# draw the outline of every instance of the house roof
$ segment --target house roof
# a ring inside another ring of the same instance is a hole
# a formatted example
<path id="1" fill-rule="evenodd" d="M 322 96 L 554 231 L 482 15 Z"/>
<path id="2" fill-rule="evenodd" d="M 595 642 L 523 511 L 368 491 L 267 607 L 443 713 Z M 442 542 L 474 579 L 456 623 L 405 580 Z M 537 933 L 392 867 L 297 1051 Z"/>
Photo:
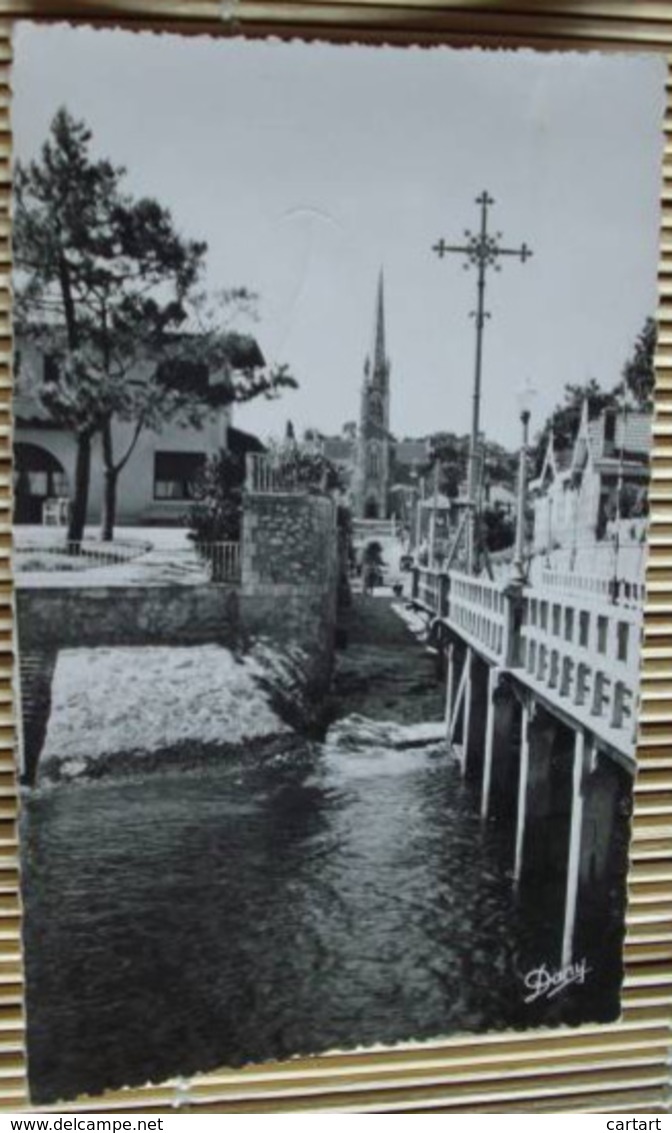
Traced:
<path id="1" fill-rule="evenodd" d="M 234 332 L 230 332 L 224 336 L 225 350 L 232 368 L 236 370 L 245 370 L 259 368 L 265 365 L 265 358 L 257 341 L 253 336 Z"/>
<path id="2" fill-rule="evenodd" d="M 227 444 L 229 449 L 232 453 L 243 454 L 250 452 L 254 452 L 261 453 L 266 451 L 264 444 L 255 436 L 251 434 L 230 425 L 227 431 Z"/>
<path id="3" fill-rule="evenodd" d="M 579 427 L 572 447 L 556 451 L 552 436 L 549 440 L 542 470 L 539 476 L 528 485 L 531 491 L 542 490 L 549 471 L 552 478 L 563 476 L 571 469 L 580 473 L 589 458 L 595 466 L 598 462 L 602 472 L 624 459 L 626 467 L 636 469 L 647 462 L 651 446 L 651 417 L 649 413 L 629 408 L 625 413 L 619 411 L 614 418 L 614 410 L 604 410 L 596 417 L 589 419 L 588 401 L 584 400 Z M 613 425 L 613 430 L 607 440 L 607 422 L 610 414 Z"/>
<path id="4" fill-rule="evenodd" d="M 25 379 L 21 369 L 15 375 L 15 391 L 13 401 L 13 414 L 15 422 L 25 427 L 51 428 L 56 427 L 49 411 L 42 403 L 36 389 L 30 388 L 31 383 Z M 232 371 L 243 371 L 259 368 L 265 364 L 264 356 L 256 340 L 253 336 L 231 332 L 224 339 L 225 349 Z M 37 357 L 44 357 L 47 352 L 37 341 L 32 345 Z M 34 373 L 32 379 L 35 388 L 40 380 Z M 140 359 L 138 365 L 141 373 L 144 363 Z M 189 337 L 190 332 L 181 333 L 179 337 Z M 21 338 L 17 342 L 17 349 L 21 349 Z"/>
<path id="5" fill-rule="evenodd" d="M 621 451 L 647 458 L 651 447 L 651 418 L 649 414 L 638 411 L 629 411 L 624 415 L 619 413 L 614 424 L 613 441 L 605 442 L 605 413 L 588 423 L 588 435 L 593 457 L 599 459 L 605 456 L 619 455 Z"/>

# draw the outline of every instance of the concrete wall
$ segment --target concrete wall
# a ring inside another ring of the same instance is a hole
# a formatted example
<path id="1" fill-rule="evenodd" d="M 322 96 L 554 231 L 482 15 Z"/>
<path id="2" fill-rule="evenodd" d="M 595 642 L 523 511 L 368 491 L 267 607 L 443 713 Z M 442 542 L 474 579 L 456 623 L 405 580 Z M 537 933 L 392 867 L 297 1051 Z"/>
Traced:
<path id="1" fill-rule="evenodd" d="M 20 588 L 16 592 L 19 646 L 21 651 L 84 646 L 145 644 L 192 644 L 216 642 L 235 647 L 240 639 L 238 596 L 236 589 L 204 584 L 195 586 L 63 587 Z"/>
<path id="2" fill-rule="evenodd" d="M 304 657 L 296 669 L 296 687 L 287 690 L 286 711 L 293 713 L 299 726 L 319 720 L 332 669 L 339 583 L 339 543 L 334 502 L 317 496 L 249 496 L 246 500 L 243 547 L 243 587 L 200 585 L 21 587 L 16 593 L 22 696 L 24 777 L 33 780 L 50 710 L 50 686 L 57 652 L 60 648 L 115 645 L 174 645 L 219 643 L 230 648 L 244 648 L 255 638 L 268 638 L 283 649 L 300 646 Z"/>

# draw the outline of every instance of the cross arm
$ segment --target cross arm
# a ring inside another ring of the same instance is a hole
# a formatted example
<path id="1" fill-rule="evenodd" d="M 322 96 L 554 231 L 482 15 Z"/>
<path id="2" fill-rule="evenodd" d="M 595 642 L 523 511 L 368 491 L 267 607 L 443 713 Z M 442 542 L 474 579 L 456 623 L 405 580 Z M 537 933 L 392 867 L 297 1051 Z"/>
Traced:
<path id="1" fill-rule="evenodd" d="M 497 247 L 497 255 L 506 255 L 519 257 L 524 262 L 533 255 L 532 251 L 525 243 L 518 248 L 507 248 Z"/>
<path id="2" fill-rule="evenodd" d="M 447 253 L 457 253 L 468 254 L 471 249 L 467 246 L 447 245 L 442 239 L 431 249 L 434 251 L 441 257 Z"/>

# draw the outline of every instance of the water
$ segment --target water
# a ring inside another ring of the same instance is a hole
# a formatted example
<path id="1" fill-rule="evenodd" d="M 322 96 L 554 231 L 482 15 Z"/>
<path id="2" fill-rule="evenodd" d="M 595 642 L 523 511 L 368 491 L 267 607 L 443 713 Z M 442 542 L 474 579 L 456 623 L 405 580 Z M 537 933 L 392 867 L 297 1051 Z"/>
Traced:
<path id="1" fill-rule="evenodd" d="M 34 1101 L 42 1102 L 213 1068 L 361 1044 L 387 1043 L 525 1024 L 520 983 L 530 950 L 516 905 L 503 847 L 511 832 L 483 829 L 456 765 L 443 746 L 397 751 L 343 742 L 321 745 L 293 737 L 274 753 L 186 771 L 40 791 L 27 798 L 23 812 L 30 1073 Z"/>

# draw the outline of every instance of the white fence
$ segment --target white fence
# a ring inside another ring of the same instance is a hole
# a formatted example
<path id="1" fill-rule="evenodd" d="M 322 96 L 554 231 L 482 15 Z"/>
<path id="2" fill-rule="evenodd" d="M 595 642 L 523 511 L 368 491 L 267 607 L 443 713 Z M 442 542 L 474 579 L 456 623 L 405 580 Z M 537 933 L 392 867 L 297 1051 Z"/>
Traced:
<path id="1" fill-rule="evenodd" d="M 543 587 L 561 591 L 567 594 L 584 595 L 609 601 L 616 605 L 622 605 L 638 608 L 644 605 L 645 588 L 643 583 L 625 578 L 614 577 L 610 578 L 599 575 L 581 574 L 565 571 L 549 569 L 541 572 L 541 583 Z"/>
<path id="2" fill-rule="evenodd" d="M 30 584 L 59 585 L 59 578 L 72 584 L 85 581 L 86 585 L 162 585 L 200 583 L 206 581 L 222 584 L 237 584 L 241 578 L 240 542 L 225 541 L 195 542 L 187 540 L 171 543 L 163 539 L 155 545 L 141 541 L 124 543 L 119 541 L 107 544 L 87 539 L 80 543 L 27 541 L 18 543 L 14 550 L 13 561 L 18 580 Z"/>
<path id="3" fill-rule="evenodd" d="M 623 605 L 617 606 L 601 597 L 566 595 L 556 589 L 540 587 L 525 591 L 517 662 L 527 681 L 558 707 L 630 756 L 634 756 L 634 732 L 639 680 L 640 647 L 642 620 L 642 611 Z"/>
<path id="4" fill-rule="evenodd" d="M 37 571 L 80 570 L 94 569 L 125 564 L 138 558 L 151 549 L 151 543 L 142 541 L 114 541 L 109 544 L 91 539 L 84 539 L 78 542 L 69 542 L 65 539 L 55 541 L 16 541 L 13 554 L 14 566 L 17 571 L 33 570 Z"/>
<path id="5" fill-rule="evenodd" d="M 238 583 L 241 578 L 241 558 L 239 542 L 194 543 L 194 548 L 201 562 L 206 565 L 211 581 L 219 583 Z"/>
<path id="6" fill-rule="evenodd" d="M 623 754 L 629 762 L 634 760 L 634 735 L 638 693 L 642 616 L 641 589 L 616 603 L 609 591 L 609 580 L 572 577 L 573 589 L 568 589 L 564 577 L 549 570 L 545 584 L 509 589 L 502 583 L 453 571 L 446 574 L 422 568 L 417 573 L 414 599 L 490 661 L 508 667 L 523 684 L 578 724 L 582 724 Z"/>
<path id="7" fill-rule="evenodd" d="M 441 580 L 442 576 L 440 572 L 430 568 L 419 569 L 418 575 L 417 592 L 417 597 L 424 606 L 438 616 L 442 615 L 440 594 Z"/>
<path id="8" fill-rule="evenodd" d="M 306 465 L 268 453 L 248 453 L 246 457 L 246 475 L 245 486 L 248 491 L 261 494 L 273 494 L 304 493 L 311 490 L 319 490 L 320 484 L 315 482 L 313 469 Z"/>
<path id="9" fill-rule="evenodd" d="M 505 658 L 507 649 L 507 622 L 508 612 L 506 595 L 500 584 L 481 578 L 475 578 L 457 571 L 450 571 L 449 576 L 449 594 L 448 599 L 450 623 L 460 629 L 468 639 L 477 644 L 491 657 L 499 660 Z"/>

